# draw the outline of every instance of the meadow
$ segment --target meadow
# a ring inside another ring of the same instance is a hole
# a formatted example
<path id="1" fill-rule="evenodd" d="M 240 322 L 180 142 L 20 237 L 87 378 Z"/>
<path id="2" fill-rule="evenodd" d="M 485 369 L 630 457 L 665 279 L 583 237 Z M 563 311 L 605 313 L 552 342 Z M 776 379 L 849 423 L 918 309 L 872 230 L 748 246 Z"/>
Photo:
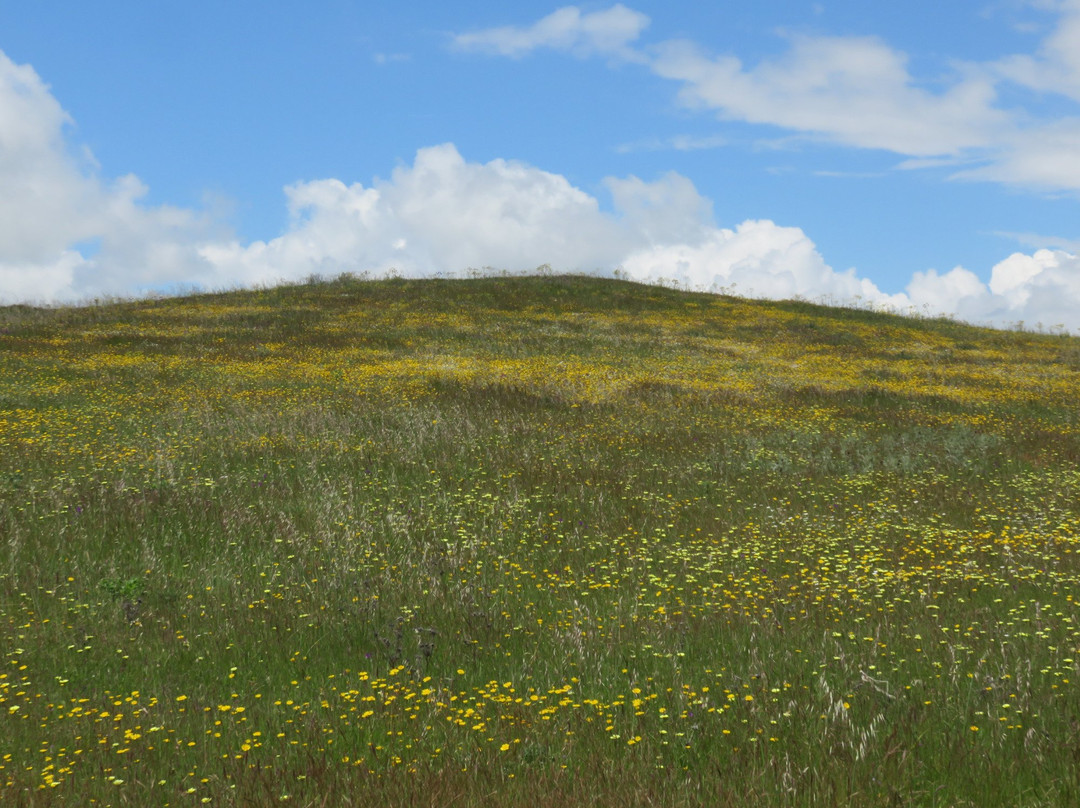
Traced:
<path id="1" fill-rule="evenodd" d="M 1080 803 L 1080 339 L 792 302 L 764 302 L 586 277 L 538 276 L 368 281 L 348 277 L 266 289 L 58 308 L 0 307 L 0 806 L 1066 806 Z"/>

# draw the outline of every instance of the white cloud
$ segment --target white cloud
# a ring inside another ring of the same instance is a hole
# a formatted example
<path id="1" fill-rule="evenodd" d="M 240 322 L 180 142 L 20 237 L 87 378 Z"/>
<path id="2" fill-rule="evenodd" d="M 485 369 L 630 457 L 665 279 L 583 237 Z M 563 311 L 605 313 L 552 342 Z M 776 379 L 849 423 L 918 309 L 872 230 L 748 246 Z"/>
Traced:
<path id="1" fill-rule="evenodd" d="M 992 231 L 992 235 L 1012 240 L 1027 247 L 1039 249 L 1057 249 L 1073 253 L 1080 252 L 1080 240 L 1042 233 L 1010 231 Z"/>
<path id="2" fill-rule="evenodd" d="M 600 211 L 598 201 L 559 176 L 515 161 L 495 160 L 484 165 L 466 162 L 451 144 L 418 150 L 413 166 L 395 169 L 390 179 L 366 188 L 360 184 L 348 185 L 333 179 L 299 183 L 286 189 L 292 222 L 288 232 L 269 242 L 203 246 L 201 255 L 226 275 L 248 281 L 352 270 L 384 272 L 391 268 L 412 277 L 490 266 L 513 270 L 529 269 L 543 263 L 570 269 L 590 270 L 605 265 L 623 234 L 616 220 Z"/>
<path id="3" fill-rule="evenodd" d="M 1002 58 L 991 66 L 1000 76 L 1015 83 L 1041 92 L 1065 95 L 1075 100 L 1080 100 L 1080 2 L 1071 1 L 1042 5 L 1061 14 L 1056 26 L 1042 42 L 1035 54 L 1017 54 Z"/>
<path id="4" fill-rule="evenodd" d="M 932 315 L 944 314 L 949 315 L 959 313 L 959 307 L 970 307 L 972 301 L 981 300 L 988 294 L 988 290 L 976 275 L 963 267 L 957 267 L 944 274 L 940 274 L 935 270 L 931 269 L 924 272 L 916 271 L 906 289 L 911 306 L 924 308 Z"/>
<path id="5" fill-rule="evenodd" d="M 86 259 L 76 250 L 63 250 L 51 261 L 22 262 L 0 259 L 0 305 L 21 302 L 46 303 L 73 297 L 70 293 L 75 285 L 77 273 L 87 265 Z"/>
<path id="6" fill-rule="evenodd" d="M 90 222 L 93 215 L 94 187 L 79 170 L 73 158 L 65 153 L 63 130 L 71 121 L 31 67 L 16 65 L 0 51 L 0 188 L 0 240 L 7 261 L 26 262 L 53 255 L 71 241 L 89 237 L 93 231 Z"/>
<path id="7" fill-rule="evenodd" d="M 941 276 L 934 272 L 916 273 L 907 290 L 912 306 L 925 310 L 932 314 L 943 313 L 971 322 L 991 324 L 1000 327 L 1024 323 L 1027 327 L 1062 328 L 1080 334 L 1080 257 L 1067 251 L 1042 249 L 1032 254 L 1015 253 L 993 267 L 989 284 L 985 284 L 973 273 L 959 266 Z"/>
<path id="8" fill-rule="evenodd" d="M 208 279 L 209 266 L 200 266 L 192 246 L 193 239 L 210 233 L 209 224 L 196 212 L 165 207 L 149 208 L 138 203 L 146 190 L 136 177 L 128 175 L 108 184 L 96 177 L 96 166 L 90 153 L 73 154 L 66 144 L 65 131 L 72 121 L 31 66 L 17 65 L 0 51 L 0 301 L 73 299 L 105 293 L 149 288 L 163 281 L 178 279 L 197 281 Z M 99 245 L 95 256 L 84 256 L 79 245 L 92 241 Z"/>
<path id="9" fill-rule="evenodd" d="M 571 52 L 579 56 L 601 54 L 636 59 L 638 55 L 629 47 L 649 24 L 649 17 L 617 3 L 607 10 L 583 13 L 577 6 L 562 7 L 529 26 L 504 26 L 455 35 L 451 42 L 458 50 L 473 51 L 517 58 L 540 48 L 548 48 Z"/>
<path id="10" fill-rule="evenodd" d="M 812 242 L 800 228 L 779 226 L 769 220 L 751 221 L 738 225 L 734 230 L 711 227 L 706 229 L 697 243 L 658 244 L 632 253 L 622 263 L 629 276 L 642 280 L 674 280 L 691 288 L 710 289 L 729 289 L 737 294 L 772 299 L 803 298 L 864 303 L 903 308 L 908 302 L 905 297 L 886 295 L 869 280 L 858 277 L 853 269 L 840 273 L 828 266 Z"/>
<path id="11" fill-rule="evenodd" d="M 945 92 L 933 93 L 917 86 L 907 67 L 907 57 L 874 37 L 831 37 L 791 36 L 791 49 L 778 59 L 766 60 L 749 70 L 734 56 L 709 57 L 695 44 L 684 41 L 668 41 L 656 47 L 650 66 L 659 76 L 681 82 L 680 99 L 687 105 L 716 110 L 720 116 L 817 134 L 836 142 L 862 148 L 883 149 L 910 156 L 943 155 L 992 145 L 995 132 L 1007 125 L 1008 116 L 992 107 L 996 92 L 991 81 L 973 74 L 955 79 Z"/>
<path id="12" fill-rule="evenodd" d="M 1080 190 L 1080 118 L 1067 118 L 1012 133 L 1002 138 L 1001 147 L 993 162 L 955 172 L 952 177 L 956 179 L 992 181 L 1024 186 L 1048 191 L 1067 190 Z"/>
<path id="13" fill-rule="evenodd" d="M 902 161 L 894 167 L 899 170 L 914 170 L 949 167 L 967 163 L 974 163 L 979 161 L 967 160 L 957 157 L 944 157 L 938 158 L 933 157 L 929 158 L 912 158 Z"/>
<path id="14" fill-rule="evenodd" d="M 701 242 L 713 227 L 712 203 L 700 195 L 689 179 L 675 172 L 669 172 L 658 180 L 646 183 L 633 175 L 624 179 L 609 177 L 604 182 L 612 197 L 615 209 L 620 213 L 620 224 L 625 233 L 619 242 L 629 248 L 637 246 L 644 247 L 660 244 Z"/>

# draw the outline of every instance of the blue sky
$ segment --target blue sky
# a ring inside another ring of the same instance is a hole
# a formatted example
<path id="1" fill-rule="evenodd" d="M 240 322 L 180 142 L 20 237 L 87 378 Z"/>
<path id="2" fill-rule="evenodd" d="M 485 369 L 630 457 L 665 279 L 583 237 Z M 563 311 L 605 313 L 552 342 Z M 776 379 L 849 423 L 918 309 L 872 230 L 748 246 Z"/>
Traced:
<path id="1" fill-rule="evenodd" d="M 0 215 L 0 300 L 66 300 L 185 287 L 219 288 L 352 270 L 420 276 L 482 266 L 519 270 L 540 265 L 658 279 L 770 297 L 824 298 L 951 313 L 980 323 L 1038 322 L 1080 330 L 1080 0 L 761 2 L 752 4 L 487 2 L 383 4 L 348 2 L 0 2 Z"/>

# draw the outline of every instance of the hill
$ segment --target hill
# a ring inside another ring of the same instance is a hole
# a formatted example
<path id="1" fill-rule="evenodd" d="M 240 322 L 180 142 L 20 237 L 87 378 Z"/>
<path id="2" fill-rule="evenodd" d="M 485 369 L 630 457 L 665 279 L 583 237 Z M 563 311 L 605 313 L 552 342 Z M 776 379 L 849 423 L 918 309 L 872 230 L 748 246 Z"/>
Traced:
<path id="1" fill-rule="evenodd" d="M 791 302 L 752 301 L 587 277 L 539 277 L 456 280 L 339 280 L 251 291 L 51 309 L 0 308 L 0 805 L 445 805 L 1065 805 L 1080 802 L 1075 762 L 1079 754 L 1080 340 Z"/>

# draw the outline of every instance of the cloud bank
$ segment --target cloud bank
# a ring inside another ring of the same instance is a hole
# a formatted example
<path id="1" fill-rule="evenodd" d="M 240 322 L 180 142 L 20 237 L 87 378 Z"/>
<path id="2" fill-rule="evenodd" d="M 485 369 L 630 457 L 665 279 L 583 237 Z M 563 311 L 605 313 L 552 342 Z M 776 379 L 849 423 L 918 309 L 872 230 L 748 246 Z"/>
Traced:
<path id="1" fill-rule="evenodd" d="M 284 188 L 290 221 L 284 233 L 271 240 L 241 243 L 207 212 L 145 204 L 145 186 L 133 175 L 105 182 L 90 154 L 70 149 L 67 134 L 72 121 L 31 67 L 16 65 L 0 52 L 0 301 L 73 301 L 106 294 L 129 295 L 181 285 L 213 289 L 301 279 L 313 273 L 369 272 L 421 277 L 489 266 L 517 272 L 547 263 L 558 270 L 609 273 L 619 270 L 641 281 L 675 281 L 686 286 L 777 299 L 797 297 L 947 313 L 978 322 L 1060 325 L 1080 331 L 1080 257 L 1062 250 L 1015 254 L 996 266 L 987 285 L 966 268 L 915 273 L 905 292 L 888 294 L 854 270 L 834 271 L 802 230 L 765 220 L 747 221 L 729 229 L 716 225 L 710 204 L 686 177 L 672 172 L 650 182 L 633 176 L 604 180 L 609 207 L 562 176 L 516 161 L 468 162 L 451 143 L 420 149 L 411 164 L 368 186 L 329 178 L 297 183 Z"/>

